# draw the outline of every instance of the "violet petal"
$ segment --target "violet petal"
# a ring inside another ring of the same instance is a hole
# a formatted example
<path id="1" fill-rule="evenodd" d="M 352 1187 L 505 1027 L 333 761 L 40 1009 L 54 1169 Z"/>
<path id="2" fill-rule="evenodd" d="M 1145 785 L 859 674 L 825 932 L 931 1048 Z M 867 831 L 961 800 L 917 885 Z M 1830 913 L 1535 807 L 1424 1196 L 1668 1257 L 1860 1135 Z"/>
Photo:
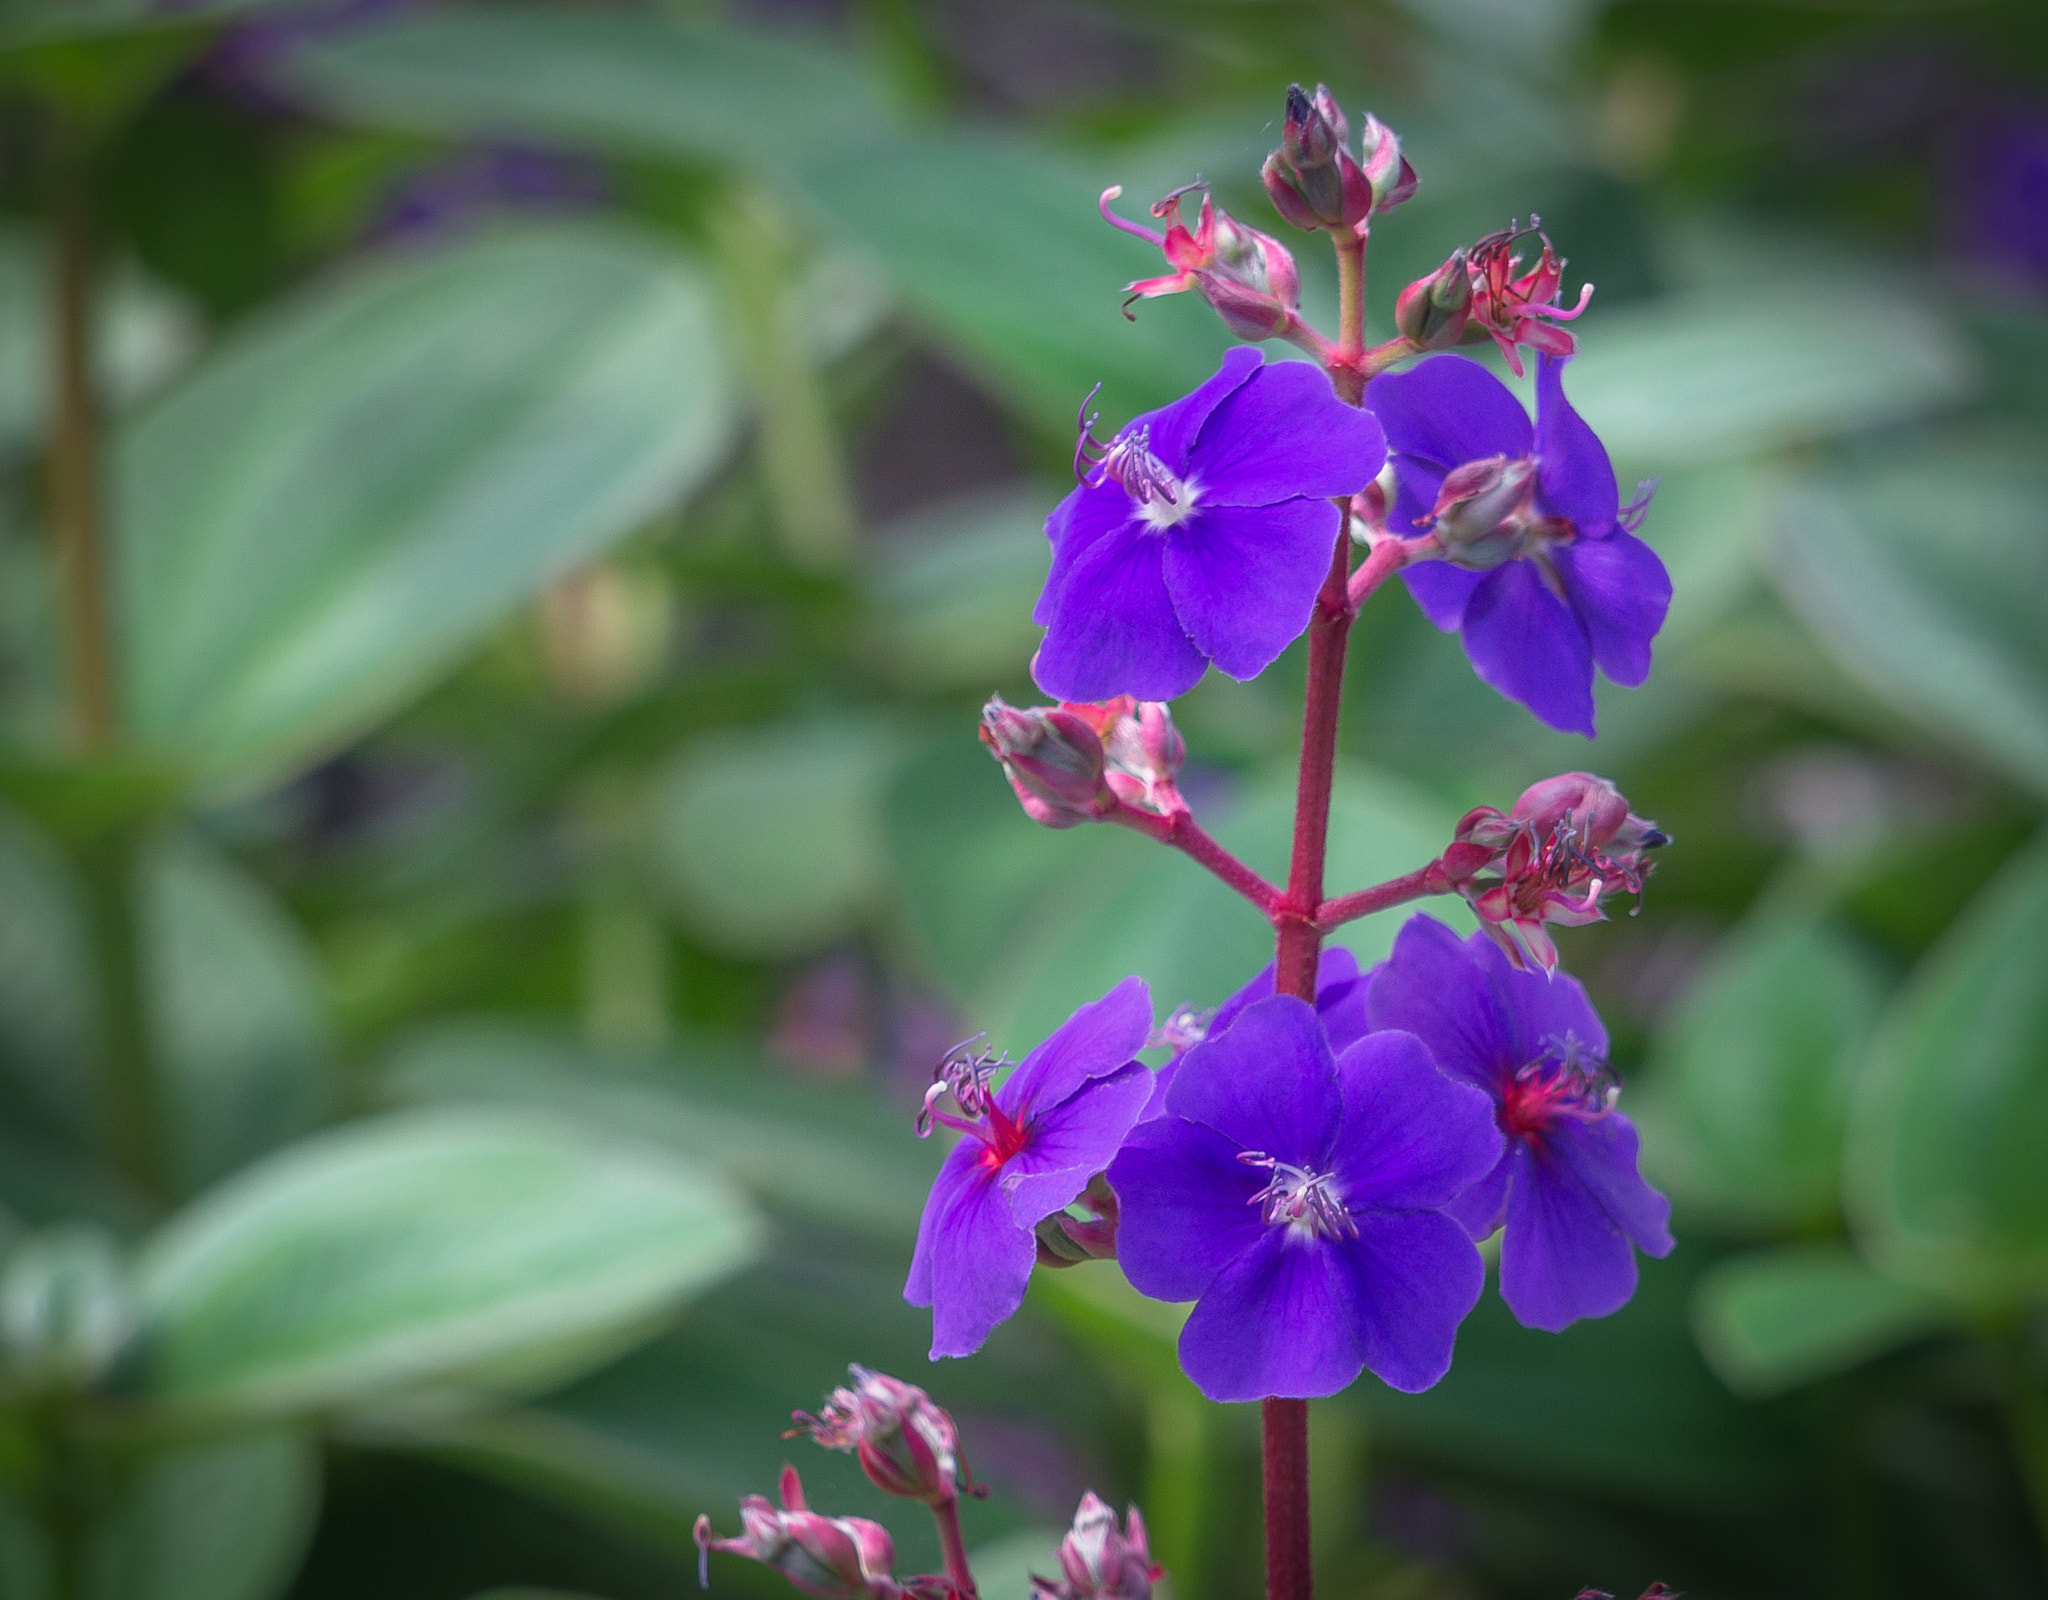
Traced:
<path id="1" fill-rule="evenodd" d="M 1091 1079 L 1069 1098 L 1034 1117 L 1026 1146 L 1005 1164 L 1000 1184 L 1009 1196 L 1012 1214 L 1018 1227 L 1028 1228 L 1077 1199 L 1093 1176 L 1107 1167 L 1144 1111 L 1152 1090 L 1152 1075 L 1141 1063 L 1132 1062 L 1108 1076 Z"/>
<path id="2" fill-rule="evenodd" d="M 912 1304 L 933 1308 L 932 1358 L 969 1355 L 983 1343 L 994 1326 L 1013 1315 L 1022 1303 L 1037 1250 L 1032 1234 L 1014 1224 L 1009 1203 L 980 1161 L 981 1145 L 965 1139 L 949 1155 L 928 1198 L 905 1297 Z"/>
<path id="3" fill-rule="evenodd" d="M 1363 1208 L 1409 1210 L 1437 1209 L 1492 1171 L 1503 1150 L 1492 1097 L 1474 1085 L 1440 1072 L 1423 1041 L 1412 1033 L 1386 1029 L 1353 1043 L 1337 1060 L 1343 1111 L 1335 1171 L 1342 1197 L 1355 1213 Z"/>
<path id="4" fill-rule="evenodd" d="M 1475 1305 L 1484 1288 L 1485 1267 L 1472 1241 L 1454 1221 L 1435 1211 L 1373 1212 L 1357 1217 L 1358 1237 L 1336 1243 L 1355 1286 L 1354 1313 L 1366 1365 L 1392 1388 L 1413 1394 L 1433 1386 L 1450 1369 L 1457 1328 Z"/>
<path id="5" fill-rule="evenodd" d="M 1398 932 L 1390 958 L 1375 968 L 1368 981 L 1367 1011 L 1375 1028 L 1404 1030 L 1422 1039 L 1439 1069 L 1497 1096 L 1504 1066 L 1509 1063 L 1512 1043 L 1486 968 L 1474 962 L 1467 941 L 1436 919 L 1418 912 Z"/>
<path id="6" fill-rule="evenodd" d="M 1201 432 L 1190 464 L 1205 505 L 1258 507 L 1301 496 L 1325 499 L 1350 496 L 1372 482 L 1385 462 L 1386 448 L 1379 422 L 1368 412 L 1339 401 L 1322 369 L 1307 362 L 1285 361 L 1266 366 L 1216 408 Z"/>
<path id="7" fill-rule="evenodd" d="M 1562 731 L 1595 737 L 1591 650 L 1585 631 L 1573 612 L 1549 590 L 1529 560 L 1513 560 L 1488 573 L 1469 601 L 1462 634 L 1467 654 L 1481 679 L 1509 698 L 1523 704 L 1543 722 Z"/>
<path id="8" fill-rule="evenodd" d="M 1139 1124 L 1110 1165 L 1107 1177 L 1119 1200 L 1118 1261 L 1128 1280 L 1140 1293 L 1163 1301 L 1183 1301 L 1198 1298 L 1222 1270 L 1252 1248 L 1267 1230 L 1259 1209 L 1250 1203 L 1269 1176 L 1239 1161 L 1240 1146 L 1213 1130 L 1167 1115 Z"/>
<path id="9" fill-rule="evenodd" d="M 1132 975 L 1099 999 L 1083 1005 L 1032 1051 L 1002 1085 L 996 1096 L 998 1105 L 1015 1118 L 1041 1116 L 1079 1090 L 1086 1081 L 1118 1072 L 1142 1050 L 1151 1030 L 1152 1002 L 1145 980 Z"/>
<path id="10" fill-rule="evenodd" d="M 1536 447 L 1538 455 L 1538 502 L 1546 511 L 1569 518 L 1582 539 L 1600 540 L 1613 529 L 1619 509 L 1618 488 L 1606 448 L 1565 398 L 1561 381 L 1567 359 L 1543 355 L 1538 361 Z"/>
<path id="11" fill-rule="evenodd" d="M 1364 1362 L 1354 1311 L 1356 1297 L 1349 1260 L 1325 1240 L 1297 1241 L 1287 1227 L 1271 1227 L 1249 1251 L 1222 1271 L 1204 1292 L 1180 1334 L 1179 1351 L 1183 1369 L 1205 1395 L 1220 1402 L 1257 1400 L 1269 1397 L 1310 1398 L 1336 1394 L 1355 1380 Z"/>
<path id="12" fill-rule="evenodd" d="M 1171 700 L 1193 686 L 1205 672 L 1206 659 L 1186 636 L 1168 595 L 1161 565 L 1162 541 L 1141 525 L 1129 524 L 1099 540 L 1069 573 L 1050 627 L 1033 663 L 1033 675 L 1042 690 L 1060 700 L 1084 702 L 1103 701 L 1128 692 L 1142 699 Z"/>
<path id="13" fill-rule="evenodd" d="M 1477 361 L 1440 353 L 1426 358 L 1410 369 L 1377 377 L 1368 386 L 1365 405 L 1379 418 L 1390 451 L 1397 457 L 1415 457 L 1442 470 L 1493 456 L 1526 457 L 1534 452 L 1534 430 L 1518 398 Z"/>
<path id="14" fill-rule="evenodd" d="M 1338 1131 L 1341 1103 L 1334 1060 L 1313 1008 L 1290 996 L 1275 996 L 1245 1007 L 1227 1032 L 1187 1051 L 1166 1100 L 1168 1115 L 1204 1124 L 1234 1141 L 1241 1150 L 1262 1152 L 1280 1161 L 1327 1171 L 1329 1149 Z"/>
<path id="15" fill-rule="evenodd" d="M 1604 539 L 1574 542 L 1559 548 L 1553 556 L 1588 637 L 1594 659 L 1609 679 L 1631 688 L 1645 681 L 1651 669 L 1653 639 L 1665 620 L 1673 588 L 1664 565 L 1648 544 L 1631 534 L 1618 530 Z"/>
<path id="16" fill-rule="evenodd" d="M 1244 681 L 1257 676 L 1308 627 L 1318 591 L 1330 570 L 1341 519 L 1327 500 L 1300 498 L 1254 507 L 1201 505 L 1187 521 L 1165 532 L 1163 566 L 1166 584 L 1182 627 L 1195 646 L 1231 677 Z"/>

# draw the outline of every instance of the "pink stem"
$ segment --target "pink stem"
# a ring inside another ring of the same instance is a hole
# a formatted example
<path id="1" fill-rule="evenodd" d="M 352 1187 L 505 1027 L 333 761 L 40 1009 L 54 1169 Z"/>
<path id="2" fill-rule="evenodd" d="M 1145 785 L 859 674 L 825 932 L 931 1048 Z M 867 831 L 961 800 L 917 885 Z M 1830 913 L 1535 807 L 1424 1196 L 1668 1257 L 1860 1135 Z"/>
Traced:
<path id="1" fill-rule="evenodd" d="M 1185 853 L 1255 905 L 1270 920 L 1282 902 L 1282 892 L 1242 862 L 1199 826 L 1190 812 L 1182 811 L 1163 816 L 1123 805 L 1104 818 Z"/>
<path id="2" fill-rule="evenodd" d="M 937 1526 L 944 1560 L 945 1575 L 959 1600 L 978 1600 L 978 1592 L 968 1559 L 958 1517 L 958 1498 L 950 1498 L 930 1506 Z"/>
<path id="3" fill-rule="evenodd" d="M 1267 1592 L 1269 1600 L 1309 1600 L 1312 1588 L 1307 1403 L 1298 1399 L 1266 1398 L 1262 1403 L 1262 1452 Z"/>
<path id="4" fill-rule="evenodd" d="M 1329 573 L 1318 597 L 1308 630 L 1309 656 L 1294 831 L 1286 893 L 1273 913 L 1276 926 L 1276 993 L 1314 1001 L 1322 931 L 1316 916 L 1323 899 L 1323 878 L 1346 645 L 1354 612 L 1348 598 L 1350 543 L 1348 530 L 1340 527 Z"/>
<path id="5" fill-rule="evenodd" d="M 1434 861 L 1415 871 L 1369 888 L 1322 902 L 1316 916 L 1316 924 L 1325 933 L 1345 923 L 1422 897 L 1452 892 L 1452 886 L 1444 874 L 1441 861 Z"/>
<path id="6" fill-rule="evenodd" d="M 1414 560 L 1427 559 L 1438 547 L 1434 536 L 1408 540 L 1392 537 L 1382 538 L 1374 547 L 1366 562 L 1350 577 L 1347 593 L 1349 605 L 1355 613 L 1387 578 Z"/>

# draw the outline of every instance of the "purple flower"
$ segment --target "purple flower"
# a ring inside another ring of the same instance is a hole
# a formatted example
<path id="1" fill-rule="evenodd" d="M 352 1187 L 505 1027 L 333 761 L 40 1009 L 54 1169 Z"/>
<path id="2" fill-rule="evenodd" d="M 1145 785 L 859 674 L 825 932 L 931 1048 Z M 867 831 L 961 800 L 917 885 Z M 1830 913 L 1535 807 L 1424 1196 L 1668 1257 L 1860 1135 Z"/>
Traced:
<path id="1" fill-rule="evenodd" d="M 1039 1221 L 1071 1204 L 1106 1166 L 1150 1098 L 1153 1074 L 1135 1058 L 1151 1030 L 1151 1000 L 1146 984 L 1134 976 L 1078 1011 L 992 1091 L 989 1079 L 999 1060 L 957 1052 L 944 1063 L 927 1101 L 927 1117 L 966 1134 L 943 1163 L 923 1213 L 904 1298 L 934 1311 L 933 1357 L 970 1355 L 1022 1302 L 1036 1253 L 1034 1230 Z M 964 1116 L 932 1110 L 938 1097 L 949 1089 Z"/>
<path id="2" fill-rule="evenodd" d="M 1194 686 L 1210 662 L 1240 681 L 1254 677 L 1303 632 L 1331 563 L 1341 520 L 1332 500 L 1369 485 L 1385 460 L 1381 427 L 1369 414 L 1340 402 L 1320 369 L 1299 361 L 1265 365 L 1258 350 L 1239 346 L 1227 353 L 1217 374 L 1183 399 L 1132 421 L 1085 470 L 1082 482 L 1047 518 L 1054 561 L 1033 619 L 1048 630 L 1032 667 L 1041 689 L 1063 701 L 1105 701 L 1122 694 L 1164 702 Z M 1092 442 L 1084 430 L 1076 468 L 1082 468 Z"/>
<path id="3" fill-rule="evenodd" d="M 1502 1145 L 1483 1094 L 1440 1073 L 1419 1040 L 1394 1031 L 1371 1034 L 1335 1057 L 1315 1012 L 1299 999 L 1280 995 L 1245 1006 L 1225 1033 L 1188 1051 L 1167 1096 L 1166 1115 L 1139 1125 L 1108 1170 L 1121 1207 L 1119 1259 L 1131 1284 L 1153 1299 L 1197 1301 L 1179 1340 L 1181 1364 L 1202 1392 L 1219 1401 L 1328 1395 L 1347 1387 L 1366 1366 L 1399 1390 L 1425 1390 L 1448 1370 L 1456 1329 L 1483 1289 L 1484 1270 L 1471 1239 L 1438 1209 L 1494 1167 Z"/>
<path id="4" fill-rule="evenodd" d="M 1443 1071 L 1486 1090 L 1507 1143 L 1497 1167 L 1445 1209 L 1479 1239 L 1505 1224 L 1500 1261 L 1500 1290 L 1519 1322 L 1554 1332 L 1581 1318 L 1607 1315 L 1627 1303 L 1637 1283 L 1632 1245 L 1658 1257 L 1672 1250 L 1668 1201 L 1638 1176 L 1638 1135 L 1629 1120 L 1611 1109 L 1619 1089 L 1606 1067 L 1607 1036 L 1581 985 L 1568 976 L 1521 971 L 1481 932 L 1465 940 L 1427 915 L 1417 915 L 1402 928 L 1390 959 L 1369 974 L 1367 1004 L 1374 1027 L 1403 1030 L 1422 1039 Z"/>
<path id="5" fill-rule="evenodd" d="M 1398 483 L 1388 525 L 1396 532 L 1430 526 L 1446 550 L 1443 559 L 1414 563 L 1401 574 L 1418 605 L 1440 629 L 1459 632 L 1479 677 L 1556 729 L 1594 736 L 1593 667 L 1622 685 L 1638 686 L 1650 672 L 1652 639 L 1663 623 L 1672 590 L 1658 555 L 1633 534 L 1647 505 L 1646 492 L 1622 509 L 1606 449 L 1568 403 L 1562 388 L 1563 360 L 1547 356 L 1538 361 L 1538 416 L 1533 426 L 1510 389 L 1466 357 L 1439 355 L 1370 383 L 1366 399 L 1385 429 Z"/>

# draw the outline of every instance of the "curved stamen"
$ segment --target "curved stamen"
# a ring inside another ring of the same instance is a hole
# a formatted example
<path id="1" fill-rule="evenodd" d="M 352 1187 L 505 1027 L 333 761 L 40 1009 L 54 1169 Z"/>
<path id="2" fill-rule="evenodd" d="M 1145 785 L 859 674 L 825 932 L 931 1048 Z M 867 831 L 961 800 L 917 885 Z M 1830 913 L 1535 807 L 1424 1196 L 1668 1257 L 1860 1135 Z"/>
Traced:
<path id="1" fill-rule="evenodd" d="M 1270 1225 L 1288 1225 L 1314 1236 L 1358 1236 L 1358 1227 L 1336 1189 L 1334 1174 L 1319 1174 L 1290 1163 L 1283 1162 L 1261 1151 L 1240 1152 L 1239 1162 L 1272 1172 L 1272 1180 L 1247 1202 L 1261 1207 L 1263 1220 Z"/>

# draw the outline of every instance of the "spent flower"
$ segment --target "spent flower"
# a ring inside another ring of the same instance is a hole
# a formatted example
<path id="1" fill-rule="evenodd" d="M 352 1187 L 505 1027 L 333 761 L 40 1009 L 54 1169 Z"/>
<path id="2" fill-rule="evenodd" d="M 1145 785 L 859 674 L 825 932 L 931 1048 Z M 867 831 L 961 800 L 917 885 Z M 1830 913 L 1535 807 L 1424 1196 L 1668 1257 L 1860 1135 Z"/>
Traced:
<path id="1" fill-rule="evenodd" d="M 1077 1200 L 1111 1159 L 1150 1098 L 1153 1074 L 1135 1059 L 1151 1030 L 1152 1008 L 1147 986 L 1134 976 L 1078 1011 L 1014 1069 L 998 1089 L 991 1081 L 1002 1059 L 962 1047 L 942 1062 L 920 1118 L 920 1132 L 939 1122 L 964 1134 L 942 1165 L 923 1212 L 904 1298 L 934 1311 L 933 1357 L 969 1355 L 1021 1305 L 1037 1250 L 1036 1225 Z M 939 1108 L 950 1096 L 958 1113 Z"/>
<path id="2" fill-rule="evenodd" d="M 1065 707 L 1012 707 L 996 695 L 984 706 L 978 737 L 999 761 L 1027 815 L 1050 828 L 1064 828 L 1101 818 L 1116 811 L 1119 797 L 1108 779 L 1104 746 L 1090 720 Z"/>
<path id="3" fill-rule="evenodd" d="M 1163 1569 L 1152 1562 L 1144 1520 L 1135 1504 L 1129 1507 L 1121 1530 L 1114 1510 L 1091 1490 L 1083 1495 L 1071 1528 L 1057 1552 L 1062 1576 L 1056 1580 L 1032 1574 L 1032 1600 L 1150 1600 L 1154 1585 L 1163 1575 Z"/>
<path id="4" fill-rule="evenodd" d="M 1405 566 L 1400 576 L 1424 613 L 1439 629 L 1458 632 L 1479 677 L 1556 729 L 1594 735 L 1594 664 L 1616 683 L 1638 686 L 1650 671 L 1652 640 L 1664 621 L 1671 593 L 1669 577 L 1655 552 L 1635 535 L 1652 485 L 1622 508 L 1607 451 L 1563 394 L 1564 361 L 1545 356 L 1539 364 L 1535 424 L 1509 389 L 1477 362 L 1455 355 L 1435 355 L 1408 371 L 1374 378 L 1366 397 L 1386 431 L 1397 484 L 1388 527 L 1430 529 L 1442 555 Z"/>
<path id="5" fill-rule="evenodd" d="M 1672 1250 L 1668 1201 L 1639 1177 L 1637 1131 L 1614 1107 L 1620 1087 L 1606 1064 L 1607 1036 L 1581 985 L 1571 977 L 1518 970 L 1483 933 L 1465 939 L 1427 915 L 1416 915 L 1401 929 L 1390 957 L 1369 976 L 1367 1003 L 1373 1026 L 1419 1037 L 1443 1072 L 1486 1093 L 1504 1139 L 1496 1165 L 1445 1207 L 1477 1239 L 1503 1228 L 1499 1288 L 1515 1317 L 1526 1325 L 1555 1332 L 1582 1318 L 1608 1315 L 1627 1302 L 1637 1285 L 1636 1248 L 1658 1257 Z"/>
<path id="6" fill-rule="evenodd" d="M 698 1516 L 692 1532 L 700 1553 L 700 1584 L 709 1587 L 708 1556 L 714 1550 L 757 1561 L 776 1570 L 801 1593 L 817 1600 L 898 1600 L 919 1590 L 902 1586 L 892 1576 L 894 1545 L 887 1530 L 873 1521 L 855 1517 L 830 1517 L 808 1510 L 796 1468 L 785 1465 L 780 1480 L 781 1507 L 756 1494 L 741 1500 L 742 1534 L 727 1539 L 714 1536 L 708 1517 Z"/>
<path id="7" fill-rule="evenodd" d="M 1369 1368 L 1392 1386 L 1412 1392 L 1430 1387 L 1448 1370 L 1456 1328 L 1479 1297 L 1485 1272 L 1470 1238 L 1439 1209 L 1496 1166 L 1502 1143 L 1483 1093 L 1438 1071 L 1419 1040 L 1397 1032 L 1375 1032 L 1335 1055 L 1317 1013 L 1303 1000 L 1277 995 L 1246 1006 L 1228 1028 L 1182 1056 L 1161 1115 L 1138 1126 L 1108 1170 L 1122 1207 L 1118 1257 L 1132 1286 L 1154 1299 L 1196 1302 L 1179 1339 L 1182 1368 L 1206 1395 L 1220 1401 L 1331 1395 Z"/>
<path id="8" fill-rule="evenodd" d="M 1545 924 L 1576 928 L 1605 918 L 1604 902 L 1618 892 L 1639 895 L 1651 867 L 1646 854 L 1670 841 L 1655 824 L 1635 815 L 1614 784 L 1595 775 L 1575 772 L 1546 779 L 1527 789 L 1506 816 L 1493 807 L 1474 808 L 1457 825 L 1454 844 L 1443 858 L 1448 879 L 1479 916 L 1482 928 L 1517 968 L 1554 972 L 1559 956 Z"/>
<path id="9" fill-rule="evenodd" d="M 1175 785 L 1186 755 L 1186 746 L 1166 703 L 1121 696 L 1105 702 L 1064 704 L 1060 709 L 1083 720 L 1097 735 L 1103 747 L 1107 783 L 1125 804 L 1166 816 L 1188 810 Z"/>
<path id="10" fill-rule="evenodd" d="M 855 1455 L 867 1478 L 886 1493 L 937 1505 L 957 1498 L 962 1479 L 954 1420 L 920 1388 L 855 1363 L 848 1368 L 853 1382 L 832 1391 L 818 1414 L 794 1412 L 795 1432 L 807 1432 L 819 1445 Z"/>
<path id="11" fill-rule="evenodd" d="M 1545 356 L 1568 357 L 1577 351 L 1572 333 L 1557 324 L 1574 320 L 1586 309 L 1594 287 L 1585 283 L 1577 304 L 1568 309 L 1557 304 L 1564 262 L 1557 257 L 1548 238 L 1540 232 L 1540 218 L 1533 215 L 1527 228 L 1514 225 L 1486 236 L 1473 246 L 1469 258 L 1471 281 L 1470 326 L 1476 336 L 1491 335 L 1516 377 L 1524 373 L 1520 350 L 1525 347 Z M 1536 264 L 1524 272 L 1516 244 L 1533 233 L 1542 243 Z"/>
<path id="12" fill-rule="evenodd" d="M 1298 272 L 1290 252 L 1274 238 L 1244 224 L 1214 205 L 1205 185 L 1194 183 L 1174 191 L 1152 206 L 1152 216 L 1168 225 L 1164 233 L 1125 219 L 1109 208 L 1122 193 L 1121 185 L 1105 189 L 1097 202 L 1100 213 L 1113 227 L 1160 247 L 1175 272 L 1126 284 L 1125 316 L 1132 301 L 1194 290 L 1202 294 L 1235 337 L 1256 342 L 1288 332 L 1296 316 L 1299 294 Z M 1196 226 L 1191 232 L 1179 216 L 1183 199 L 1197 188 L 1203 192 Z"/>
<path id="13" fill-rule="evenodd" d="M 1218 373 L 1180 401 L 1134 419 L 1106 445 L 1096 444 L 1085 423 L 1076 462 L 1081 481 L 1047 519 L 1054 561 L 1033 617 L 1048 630 L 1032 666 L 1040 687 L 1064 701 L 1170 700 L 1195 685 L 1211 662 L 1237 680 L 1254 678 L 1306 629 L 1342 523 L 1331 499 L 1349 496 L 1375 478 L 1386 456 L 1380 427 L 1371 415 L 1338 400 L 1325 374 L 1303 362 L 1266 363 L 1258 350 L 1240 346 L 1226 353 Z"/>

